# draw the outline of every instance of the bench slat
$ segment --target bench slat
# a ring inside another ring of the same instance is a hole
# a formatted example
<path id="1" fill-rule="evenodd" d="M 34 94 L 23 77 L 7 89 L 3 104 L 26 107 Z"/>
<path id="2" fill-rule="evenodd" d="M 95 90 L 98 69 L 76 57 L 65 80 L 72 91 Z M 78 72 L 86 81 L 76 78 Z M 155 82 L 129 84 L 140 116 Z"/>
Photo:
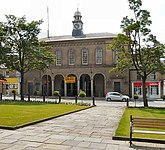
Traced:
<path id="1" fill-rule="evenodd" d="M 133 128 L 135 127 L 138 128 L 152 128 L 161 129 L 165 129 L 165 127 L 163 126 L 157 126 L 159 125 L 155 126 L 143 125 L 134 125 Z"/>
<path id="2" fill-rule="evenodd" d="M 138 133 L 151 134 L 164 134 L 165 136 L 165 132 L 158 131 L 154 131 L 140 130 L 133 130 L 133 133 Z"/>
<path id="3" fill-rule="evenodd" d="M 137 119 L 142 120 L 148 121 L 146 120 L 151 120 L 156 121 L 154 120 L 160 121 L 158 120 L 163 121 L 165 121 L 165 118 L 146 118 L 134 117 L 133 119 L 137 120 L 135 119 L 139 120 Z"/>
<path id="4" fill-rule="evenodd" d="M 143 124 L 144 124 L 148 125 L 146 124 L 151 125 L 156 125 L 165 126 L 165 123 L 161 123 L 157 122 L 159 123 L 153 122 L 133 122 L 133 124 L 140 124 L 138 125 Z"/>
<path id="5" fill-rule="evenodd" d="M 145 120 L 141 119 L 143 120 L 139 119 L 133 119 L 134 122 L 154 122 L 161 123 L 165 123 L 165 120 Z"/>

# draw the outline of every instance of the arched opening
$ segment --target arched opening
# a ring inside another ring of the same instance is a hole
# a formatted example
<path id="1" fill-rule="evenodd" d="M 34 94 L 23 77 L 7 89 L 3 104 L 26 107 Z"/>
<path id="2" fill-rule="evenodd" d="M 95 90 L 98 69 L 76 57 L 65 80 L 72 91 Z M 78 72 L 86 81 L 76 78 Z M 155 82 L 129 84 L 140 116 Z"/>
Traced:
<path id="1" fill-rule="evenodd" d="M 42 95 L 45 94 L 47 96 L 51 96 L 52 94 L 52 81 L 50 75 L 44 75 L 42 78 Z"/>
<path id="2" fill-rule="evenodd" d="M 72 74 L 68 75 L 68 77 L 74 77 L 75 78 L 75 82 L 71 83 L 67 82 L 69 83 L 65 83 L 67 84 L 67 96 L 77 96 L 78 95 L 77 88 L 77 79 L 76 75 Z"/>
<path id="3" fill-rule="evenodd" d="M 101 74 L 96 74 L 94 77 L 94 96 L 99 97 L 104 97 L 105 96 L 104 93 L 105 95 L 104 90 L 104 76 Z"/>
<path id="4" fill-rule="evenodd" d="M 87 74 L 83 74 L 82 76 L 81 74 L 80 81 L 80 90 L 82 90 L 86 92 L 86 96 L 89 97 L 91 96 L 91 83 L 90 76 Z"/>
<path id="5" fill-rule="evenodd" d="M 54 91 L 57 90 L 60 92 L 61 96 L 64 96 L 64 77 L 61 75 L 56 75 L 54 79 Z"/>

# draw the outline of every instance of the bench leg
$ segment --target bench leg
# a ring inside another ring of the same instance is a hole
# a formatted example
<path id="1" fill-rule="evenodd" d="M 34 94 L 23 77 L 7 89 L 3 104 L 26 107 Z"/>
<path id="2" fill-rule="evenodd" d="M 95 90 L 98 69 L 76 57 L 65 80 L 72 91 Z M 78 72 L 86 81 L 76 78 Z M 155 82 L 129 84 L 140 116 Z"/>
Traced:
<path id="1" fill-rule="evenodd" d="M 130 138 L 130 148 L 132 145 L 132 140 Z"/>
<path id="2" fill-rule="evenodd" d="M 133 134 L 132 130 L 132 126 L 133 122 L 132 115 L 130 115 L 130 140 L 129 138 L 130 142 L 130 148 L 132 145 L 132 132 Z"/>

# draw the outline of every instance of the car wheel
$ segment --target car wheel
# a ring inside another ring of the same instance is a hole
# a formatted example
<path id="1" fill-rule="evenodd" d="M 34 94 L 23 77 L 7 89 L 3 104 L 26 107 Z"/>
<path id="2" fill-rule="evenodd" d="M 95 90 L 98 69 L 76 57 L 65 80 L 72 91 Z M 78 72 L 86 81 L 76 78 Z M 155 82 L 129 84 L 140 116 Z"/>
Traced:
<path id="1" fill-rule="evenodd" d="M 126 100 L 126 98 L 124 98 L 121 100 L 125 102 Z"/>
<path id="2" fill-rule="evenodd" d="M 107 101 L 111 101 L 111 98 L 107 98 Z"/>

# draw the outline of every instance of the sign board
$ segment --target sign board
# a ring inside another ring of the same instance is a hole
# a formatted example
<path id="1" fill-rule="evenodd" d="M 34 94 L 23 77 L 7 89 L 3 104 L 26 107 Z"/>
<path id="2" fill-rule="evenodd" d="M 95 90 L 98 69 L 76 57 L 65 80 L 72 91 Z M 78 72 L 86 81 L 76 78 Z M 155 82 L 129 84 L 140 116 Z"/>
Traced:
<path id="1" fill-rule="evenodd" d="M 76 81 L 76 77 L 74 76 L 70 76 L 68 77 L 64 77 L 64 82 L 67 83 L 75 83 Z"/>
<path id="2" fill-rule="evenodd" d="M 159 84 L 159 82 L 146 82 L 146 86 L 158 86 Z M 142 82 L 134 82 L 134 86 L 142 86 Z"/>
<path id="3" fill-rule="evenodd" d="M 18 83 L 18 78 L 6 78 L 6 82 L 11 83 Z"/>

